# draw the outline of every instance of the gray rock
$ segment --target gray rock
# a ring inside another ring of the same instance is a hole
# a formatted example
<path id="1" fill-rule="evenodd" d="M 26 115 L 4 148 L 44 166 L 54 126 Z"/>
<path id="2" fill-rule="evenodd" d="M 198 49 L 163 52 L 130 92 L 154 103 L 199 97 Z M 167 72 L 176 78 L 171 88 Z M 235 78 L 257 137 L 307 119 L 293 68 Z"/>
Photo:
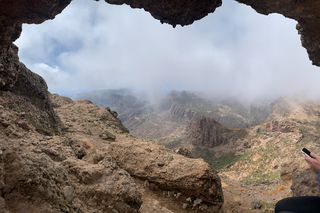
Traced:
<path id="1" fill-rule="evenodd" d="M 185 209 L 189 206 L 188 205 L 187 203 L 183 203 L 182 208 Z"/>
<path id="2" fill-rule="evenodd" d="M 263 206 L 263 204 L 261 200 L 253 200 L 251 203 L 251 208 L 254 209 L 261 209 Z"/>
<path id="3" fill-rule="evenodd" d="M 101 139 L 109 141 L 115 141 L 116 140 L 116 136 L 111 133 L 110 132 L 106 130 L 107 131 L 105 131 L 101 134 L 99 136 Z"/>
<path id="4" fill-rule="evenodd" d="M 195 199 L 193 203 L 193 207 L 195 207 L 201 204 L 202 203 L 202 199 L 198 198 L 196 199 Z"/>
<path id="5" fill-rule="evenodd" d="M 72 202 L 74 198 L 74 191 L 73 187 L 69 186 L 65 186 L 67 187 L 64 187 L 63 192 L 65 197 L 68 202 Z"/>

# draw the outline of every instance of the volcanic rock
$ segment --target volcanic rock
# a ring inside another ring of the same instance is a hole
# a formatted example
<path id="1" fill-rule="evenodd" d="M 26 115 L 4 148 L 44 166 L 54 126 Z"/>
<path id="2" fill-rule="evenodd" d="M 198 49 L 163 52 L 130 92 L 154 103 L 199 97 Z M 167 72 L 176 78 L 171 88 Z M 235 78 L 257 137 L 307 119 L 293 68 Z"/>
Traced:
<path id="1" fill-rule="evenodd" d="M 188 135 L 188 137 L 192 144 L 199 146 L 212 147 L 231 142 L 241 138 L 245 136 L 247 132 L 243 129 L 230 129 L 223 126 L 212 118 L 204 117 L 202 117 L 202 118 L 192 122 L 187 129 L 189 130 Z"/>
<path id="2" fill-rule="evenodd" d="M 162 189 L 171 190 L 176 190 L 187 196 L 197 197 L 210 204 L 215 206 L 215 208 L 220 209 L 223 201 L 220 179 L 216 172 L 209 168 L 208 164 L 201 159 L 190 159 L 170 152 L 159 145 L 145 142 L 127 142 L 125 143 L 115 143 L 111 144 L 108 151 L 115 160 L 119 166 L 123 168 L 136 177 L 146 180 L 157 185 Z"/>

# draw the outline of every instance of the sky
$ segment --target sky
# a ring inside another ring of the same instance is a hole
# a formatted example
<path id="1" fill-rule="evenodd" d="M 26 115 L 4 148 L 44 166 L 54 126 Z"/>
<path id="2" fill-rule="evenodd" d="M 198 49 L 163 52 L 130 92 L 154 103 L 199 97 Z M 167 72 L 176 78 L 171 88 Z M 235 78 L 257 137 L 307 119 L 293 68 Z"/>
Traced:
<path id="1" fill-rule="evenodd" d="M 125 5 L 120 6 L 110 5 L 103 1 L 73 0 L 71 4 L 53 20 L 47 21 L 39 25 L 24 25 L 21 37 L 15 42 L 18 46 L 20 59 L 28 68 L 42 76 L 46 81 L 51 92 L 71 96 L 79 93 L 93 90 L 127 88 L 147 92 L 151 97 L 173 90 L 188 90 L 205 92 L 214 96 L 227 97 L 231 96 L 246 100 L 251 100 L 291 95 L 297 95 L 320 97 L 320 68 L 313 66 L 308 58 L 306 50 L 301 46 L 300 38 L 295 28 L 296 22 L 277 14 L 267 16 L 256 13 L 252 8 L 231 0 L 224 0 L 223 5 L 214 12 L 189 26 L 174 28 L 167 24 L 162 24 L 148 13 L 140 9 L 133 9 Z"/>

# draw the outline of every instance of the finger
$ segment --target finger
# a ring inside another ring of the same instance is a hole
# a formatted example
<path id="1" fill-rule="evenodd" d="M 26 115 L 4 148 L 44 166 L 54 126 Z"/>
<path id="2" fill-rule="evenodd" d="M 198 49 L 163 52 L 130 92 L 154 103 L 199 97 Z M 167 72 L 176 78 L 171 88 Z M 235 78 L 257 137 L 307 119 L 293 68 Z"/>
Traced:
<path id="1" fill-rule="evenodd" d="M 312 152 L 309 154 L 316 159 L 319 160 L 320 160 L 320 156 Z"/>
<path id="2" fill-rule="evenodd" d="M 311 157 L 316 158 L 316 154 L 312 152 L 310 152 L 310 156 L 313 156 Z"/>
<path id="3" fill-rule="evenodd" d="M 304 158 L 307 163 L 310 164 L 311 163 L 310 158 L 310 157 L 305 154 L 304 153 Z"/>
<path id="4" fill-rule="evenodd" d="M 304 158 L 307 162 L 312 163 L 312 164 L 318 162 L 316 159 L 309 157 L 311 156 L 305 155 Z"/>

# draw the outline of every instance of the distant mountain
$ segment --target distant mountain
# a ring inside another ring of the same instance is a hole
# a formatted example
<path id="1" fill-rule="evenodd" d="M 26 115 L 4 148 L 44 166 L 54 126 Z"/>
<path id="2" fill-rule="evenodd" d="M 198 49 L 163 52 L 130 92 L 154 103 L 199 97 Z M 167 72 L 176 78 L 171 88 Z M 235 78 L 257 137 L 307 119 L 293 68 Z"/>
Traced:
<path id="1" fill-rule="evenodd" d="M 290 196 L 292 191 L 294 195 L 319 195 L 320 192 L 312 172 L 305 169 L 309 166 L 304 162 L 299 149 L 305 146 L 316 153 L 320 153 L 320 102 L 303 100 L 296 98 L 283 97 L 269 102 L 262 102 L 246 105 L 234 99 L 222 100 L 212 99 L 198 93 L 183 91 L 172 91 L 155 105 L 145 99 L 127 91 L 110 91 L 106 94 L 98 96 L 102 99 L 109 97 L 109 104 L 113 110 L 117 108 L 124 124 L 129 128 L 131 133 L 140 137 L 153 139 L 180 154 L 192 158 L 202 158 L 218 171 L 223 183 L 226 201 L 232 203 L 232 208 L 243 208 L 245 213 L 257 199 L 256 194 L 262 201 L 262 208 L 272 210 L 276 200 Z M 241 205 L 237 203 L 240 195 Z M 123 112 L 132 110 L 132 114 Z M 87 97 L 94 102 L 93 98 Z"/>
<path id="2" fill-rule="evenodd" d="M 103 90 L 82 94 L 78 97 L 88 99 L 99 105 L 112 107 L 110 108 L 119 113 L 119 118 L 130 131 L 134 135 L 145 138 L 154 139 L 162 141 L 168 141 L 179 138 L 184 138 L 189 134 L 186 134 L 186 128 L 190 127 L 190 123 L 195 123 L 198 119 L 208 118 L 220 124 L 225 128 L 233 129 L 236 128 L 246 128 L 263 122 L 269 115 L 271 111 L 271 107 L 270 103 L 245 105 L 236 100 L 217 100 L 211 99 L 202 94 L 188 91 L 172 91 L 159 100 L 157 104 L 153 104 L 146 98 L 127 89 L 122 89 L 118 90 Z"/>
<path id="3" fill-rule="evenodd" d="M 135 93 L 128 89 L 118 89 L 116 90 L 101 90 L 84 93 L 78 95 L 77 99 L 87 99 L 93 102 L 98 105 L 108 107 L 117 112 L 119 118 L 125 125 L 129 130 L 133 131 L 135 127 L 140 125 L 143 121 L 143 117 L 151 113 L 153 110 L 150 104 L 146 101 L 144 97 L 139 97 L 139 95 Z"/>
<path id="4" fill-rule="evenodd" d="M 246 129 L 232 129 L 225 127 L 216 121 L 212 118 L 207 117 L 203 117 L 195 120 L 188 125 L 186 134 L 188 139 L 193 145 L 197 146 L 201 146 L 211 148 L 221 145 L 227 144 L 240 139 L 244 138 L 247 134 Z"/>

